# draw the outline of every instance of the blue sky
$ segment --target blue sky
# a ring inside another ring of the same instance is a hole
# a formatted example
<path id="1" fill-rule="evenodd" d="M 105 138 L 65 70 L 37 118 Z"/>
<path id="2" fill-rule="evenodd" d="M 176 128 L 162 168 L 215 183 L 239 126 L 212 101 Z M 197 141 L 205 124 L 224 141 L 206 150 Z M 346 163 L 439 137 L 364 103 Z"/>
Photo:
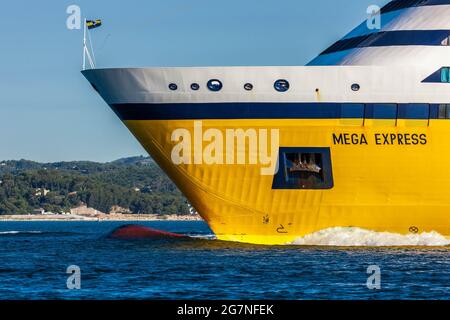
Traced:
<path id="1" fill-rule="evenodd" d="M 146 0 L 108 1 L 104 0 L 76 1 L 47 0 L 42 1 L 16 0 L 2 3 L 0 13 L 1 64 L 0 75 L 0 160 L 26 159 L 44 162 L 82 160 L 108 162 L 122 157 L 146 154 L 128 131 L 93 90 L 80 73 L 82 52 L 82 30 L 70 30 L 66 29 L 67 7 L 73 4 L 80 6 L 84 18 L 103 18 L 104 26 L 92 32 L 98 67 L 180 66 L 285 65 L 303 65 L 366 18 L 366 8 L 371 4 L 384 5 L 388 0 L 318 0 L 312 1 L 290 0 L 279 1 L 259 0 Z"/>

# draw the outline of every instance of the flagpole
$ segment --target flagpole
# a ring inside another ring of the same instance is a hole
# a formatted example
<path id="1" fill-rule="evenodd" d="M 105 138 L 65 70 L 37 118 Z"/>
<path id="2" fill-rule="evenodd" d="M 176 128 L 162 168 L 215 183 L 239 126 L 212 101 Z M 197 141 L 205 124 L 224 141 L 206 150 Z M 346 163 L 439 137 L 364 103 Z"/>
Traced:
<path id="1" fill-rule="evenodd" d="M 88 19 L 84 19 L 84 27 L 83 48 L 83 71 L 86 70 L 86 62 L 89 62 L 90 68 L 94 69 L 96 64 L 95 62 L 95 58 L 93 50 L 92 40 L 87 23 Z M 92 51 L 92 57 L 86 42 L 89 40 L 90 44 Z M 94 60 L 91 58 L 94 57 Z M 89 39 L 88 38 L 89 35 Z"/>
<path id="2" fill-rule="evenodd" d="M 84 19 L 84 30 L 83 47 L 83 65 L 82 67 L 83 71 L 86 70 L 86 52 L 87 48 L 86 43 L 86 33 L 87 21 L 88 20 Z"/>

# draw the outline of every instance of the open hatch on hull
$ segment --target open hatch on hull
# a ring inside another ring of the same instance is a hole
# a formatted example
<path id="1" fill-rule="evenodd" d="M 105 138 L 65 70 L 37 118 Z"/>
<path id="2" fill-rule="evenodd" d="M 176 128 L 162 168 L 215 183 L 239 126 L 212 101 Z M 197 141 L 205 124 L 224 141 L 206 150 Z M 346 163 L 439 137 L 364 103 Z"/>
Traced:
<path id="1" fill-rule="evenodd" d="M 280 148 L 279 161 L 279 169 L 274 178 L 273 189 L 331 189 L 333 186 L 333 179 L 331 163 L 331 156 L 329 148 Z"/>

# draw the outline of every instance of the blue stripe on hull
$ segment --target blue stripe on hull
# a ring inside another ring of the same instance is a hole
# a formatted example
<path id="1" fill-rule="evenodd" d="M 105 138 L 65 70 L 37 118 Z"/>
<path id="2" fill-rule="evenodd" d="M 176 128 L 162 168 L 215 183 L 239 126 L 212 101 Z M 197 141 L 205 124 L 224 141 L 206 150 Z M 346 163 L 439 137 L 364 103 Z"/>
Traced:
<path id="1" fill-rule="evenodd" d="M 394 0 L 385 5 L 382 9 L 381 7 L 381 13 L 385 13 L 404 9 L 416 7 L 421 7 L 439 5 L 445 5 L 450 4 L 450 0 Z"/>
<path id="2" fill-rule="evenodd" d="M 121 120 L 175 120 L 220 119 L 356 119 L 360 118 L 373 119 L 434 119 L 438 118 L 439 105 L 417 104 L 353 104 L 331 103 L 194 103 L 185 104 L 114 104 L 110 106 Z"/>
<path id="3" fill-rule="evenodd" d="M 405 31 L 385 31 L 344 39 L 337 42 L 320 54 L 322 55 L 344 51 L 356 48 L 379 47 L 400 46 L 441 46 L 442 41 L 446 39 L 450 34 L 450 30 L 407 30 Z"/>

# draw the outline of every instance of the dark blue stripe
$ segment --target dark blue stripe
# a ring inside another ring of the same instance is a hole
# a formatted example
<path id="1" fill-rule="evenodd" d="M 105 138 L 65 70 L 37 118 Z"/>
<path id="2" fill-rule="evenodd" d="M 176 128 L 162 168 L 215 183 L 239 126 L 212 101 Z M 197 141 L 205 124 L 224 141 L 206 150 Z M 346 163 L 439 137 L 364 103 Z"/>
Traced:
<path id="1" fill-rule="evenodd" d="M 294 119 L 298 118 L 313 119 L 327 119 L 340 118 L 340 104 L 327 103 L 323 104 L 280 103 L 197 103 L 195 104 L 139 104 L 117 105 L 112 106 L 113 110 L 124 120 L 130 120 L 151 119 L 155 120 L 200 119 L 265 119 L 280 118 Z"/>
<path id="2" fill-rule="evenodd" d="M 379 32 L 347 39 L 340 40 L 321 53 L 321 55 L 332 53 L 339 52 L 356 48 L 389 46 L 410 46 L 414 45 L 429 46 L 441 46 L 442 41 L 446 39 L 450 34 L 450 30 L 406 30 L 404 31 L 391 31 Z"/>
<path id="3" fill-rule="evenodd" d="M 123 120 L 173 120 L 230 119 L 353 119 L 397 119 L 434 119 L 438 117 L 438 105 L 418 104 L 378 104 L 302 103 L 190 103 L 188 104 L 115 104 L 111 106 L 115 113 Z"/>
<path id="4" fill-rule="evenodd" d="M 450 4 L 450 0 L 395 0 L 390 2 L 383 7 L 381 9 L 381 14 L 386 13 L 403 9 L 415 7 L 429 6 L 438 5 L 443 5 Z"/>
<path id="5" fill-rule="evenodd" d="M 424 83 L 443 83 L 450 84 L 449 73 L 448 74 L 450 67 L 442 67 L 433 73 L 422 81 Z"/>

